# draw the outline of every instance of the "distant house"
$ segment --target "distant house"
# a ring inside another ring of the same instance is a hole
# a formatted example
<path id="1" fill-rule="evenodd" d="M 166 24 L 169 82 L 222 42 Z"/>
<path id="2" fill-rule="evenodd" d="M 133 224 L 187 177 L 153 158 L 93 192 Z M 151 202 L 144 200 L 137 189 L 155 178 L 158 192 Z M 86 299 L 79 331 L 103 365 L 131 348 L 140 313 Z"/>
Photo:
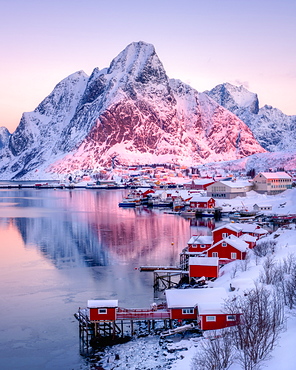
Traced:
<path id="1" fill-rule="evenodd" d="M 189 202 L 190 206 L 190 208 L 198 208 L 209 209 L 214 208 L 216 203 L 214 198 L 210 197 L 198 197 L 194 196 Z"/>
<path id="2" fill-rule="evenodd" d="M 266 204 L 254 204 L 253 207 L 254 211 L 271 211 L 272 209 L 272 205 Z"/>
<path id="3" fill-rule="evenodd" d="M 231 180 L 229 181 L 221 181 L 215 182 L 215 183 L 208 186 L 207 191 L 207 196 L 217 198 L 232 199 L 238 196 L 246 196 L 246 193 L 253 189 L 253 184 L 246 180 Z"/>
<path id="4" fill-rule="evenodd" d="M 116 318 L 116 312 L 118 305 L 118 300 L 88 300 L 87 307 L 89 310 L 89 317 L 90 321 L 106 321 L 115 320 Z"/>
<path id="5" fill-rule="evenodd" d="M 207 257 L 217 257 L 221 260 L 243 260 L 246 258 L 246 254 L 249 246 L 248 243 L 237 237 L 238 236 L 230 235 L 215 244 L 207 250 Z"/>
<path id="6" fill-rule="evenodd" d="M 195 179 L 188 183 L 184 184 L 184 188 L 189 189 L 202 190 L 206 190 L 208 186 L 214 183 L 215 181 L 216 180 L 205 178 L 203 179 Z"/>
<path id="7" fill-rule="evenodd" d="M 215 257 L 189 257 L 189 278 L 198 278 L 202 277 L 209 278 L 217 278 L 219 274 L 219 258 Z"/>
<path id="8" fill-rule="evenodd" d="M 254 190 L 259 193 L 263 193 L 273 195 L 280 193 L 292 187 L 292 177 L 285 172 L 261 172 L 253 178 Z"/>
<path id="9" fill-rule="evenodd" d="M 238 325 L 240 315 L 238 312 L 236 315 L 225 313 L 224 306 L 225 301 L 227 298 L 227 294 L 224 288 L 209 288 L 207 289 L 170 289 L 165 291 L 166 296 L 167 306 L 170 311 L 170 315 L 171 319 L 186 320 L 198 320 L 201 330 L 215 330 L 235 325 Z"/>

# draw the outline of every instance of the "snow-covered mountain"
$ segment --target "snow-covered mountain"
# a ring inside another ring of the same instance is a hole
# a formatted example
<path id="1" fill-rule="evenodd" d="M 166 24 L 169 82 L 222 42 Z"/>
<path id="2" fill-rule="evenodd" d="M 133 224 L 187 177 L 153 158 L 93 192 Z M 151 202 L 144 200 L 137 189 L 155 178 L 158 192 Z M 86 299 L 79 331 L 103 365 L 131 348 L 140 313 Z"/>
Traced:
<path id="1" fill-rule="evenodd" d="M 47 172 L 49 177 L 57 173 L 72 173 L 76 170 L 96 169 L 101 166 L 109 164 L 112 157 L 116 156 L 119 163 L 126 164 L 138 164 L 171 162 L 190 165 L 211 161 L 232 160 L 265 151 L 255 139 L 247 125 L 204 93 L 200 93 L 178 80 L 169 80 L 153 46 L 143 42 L 129 44 L 113 61 L 108 68 L 101 70 L 95 68 L 90 77 L 81 71 L 73 74 L 59 83 L 48 97 L 32 112 L 23 114 L 19 125 L 15 132 L 10 136 L 7 151 L 0 149 L 1 162 L 0 179 L 25 179 L 38 178 L 38 174 Z"/>
<path id="2" fill-rule="evenodd" d="M 266 105 L 259 109 L 259 102 L 257 94 L 250 92 L 242 86 L 235 86 L 228 83 L 224 83 L 216 86 L 216 87 L 209 91 L 205 91 L 205 93 L 221 105 L 233 113 L 247 124 L 262 147 L 269 151 L 281 151 L 294 150 L 296 142 L 296 116 L 290 116 L 286 115 L 278 109 L 270 106 Z"/>

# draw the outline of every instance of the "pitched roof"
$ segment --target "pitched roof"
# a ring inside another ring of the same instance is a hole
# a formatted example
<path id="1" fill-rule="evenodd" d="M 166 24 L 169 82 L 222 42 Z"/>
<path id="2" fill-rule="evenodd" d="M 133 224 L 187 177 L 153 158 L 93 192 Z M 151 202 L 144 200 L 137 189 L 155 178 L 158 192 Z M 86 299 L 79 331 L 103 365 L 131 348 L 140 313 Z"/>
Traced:
<path id="1" fill-rule="evenodd" d="M 261 175 L 265 177 L 267 179 L 277 179 L 282 178 L 291 179 L 291 176 L 285 172 L 260 172 L 256 177 Z"/>
<path id="2" fill-rule="evenodd" d="M 165 291 L 166 299 L 168 308 L 190 308 L 198 306 L 199 312 L 202 305 L 206 306 L 207 305 L 216 308 L 217 304 L 221 307 L 224 301 L 228 297 L 225 289 L 221 287 L 217 288 L 191 289 L 170 289 Z"/>
<path id="3" fill-rule="evenodd" d="M 225 242 L 234 248 L 242 252 L 244 252 L 248 249 L 249 245 L 245 242 L 239 238 L 234 235 L 229 235 L 229 236 L 221 240 L 208 249 L 207 251 L 209 251 L 217 246 L 223 242 Z"/>
<path id="4" fill-rule="evenodd" d="M 118 307 L 118 300 L 88 300 L 87 303 L 87 308 L 113 308 Z"/>
<path id="5" fill-rule="evenodd" d="M 219 264 L 219 258 L 217 257 L 189 257 L 189 265 L 202 266 L 218 266 Z"/>
<path id="6" fill-rule="evenodd" d="M 202 235 L 195 235 L 191 237 L 187 243 L 190 244 L 212 244 L 213 241 L 212 236 Z"/>

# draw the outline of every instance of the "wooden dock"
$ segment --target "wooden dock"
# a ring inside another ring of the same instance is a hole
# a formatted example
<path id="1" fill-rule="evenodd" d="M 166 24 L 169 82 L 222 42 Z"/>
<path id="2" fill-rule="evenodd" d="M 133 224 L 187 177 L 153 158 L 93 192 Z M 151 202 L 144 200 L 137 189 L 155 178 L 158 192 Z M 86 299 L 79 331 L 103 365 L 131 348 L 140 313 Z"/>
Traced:
<path id="1" fill-rule="evenodd" d="M 108 345 L 122 343 L 130 339 L 131 337 L 152 334 L 158 334 L 162 331 L 166 331 L 169 329 L 173 329 L 173 324 L 170 318 L 170 312 L 165 308 L 159 309 L 132 309 L 118 308 L 116 314 L 116 320 L 103 320 L 91 321 L 88 314 L 88 309 L 84 308 L 79 308 L 78 312 L 74 315 L 79 323 L 79 334 L 80 354 L 86 356 L 93 355 L 95 351 Z"/>

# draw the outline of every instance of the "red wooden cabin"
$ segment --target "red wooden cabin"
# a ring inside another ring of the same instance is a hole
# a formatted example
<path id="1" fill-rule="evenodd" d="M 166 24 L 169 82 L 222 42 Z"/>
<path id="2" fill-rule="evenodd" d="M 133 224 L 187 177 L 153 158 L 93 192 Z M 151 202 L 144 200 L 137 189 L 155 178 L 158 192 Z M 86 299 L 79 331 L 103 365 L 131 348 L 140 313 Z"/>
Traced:
<path id="1" fill-rule="evenodd" d="M 116 312 L 118 305 L 118 300 L 88 300 L 87 307 L 89 310 L 89 317 L 90 321 L 105 321 L 116 320 Z"/>
<path id="2" fill-rule="evenodd" d="M 211 197 L 194 197 L 190 200 L 189 205 L 190 203 L 190 208 L 201 208 L 205 209 L 214 208 L 216 204 L 215 199 Z"/>
<path id="3" fill-rule="evenodd" d="M 197 320 L 202 330 L 215 330 L 237 324 L 239 320 L 239 313 L 235 315 L 231 314 L 231 315 L 224 312 L 224 303 L 227 298 L 227 294 L 224 288 L 206 288 L 204 289 L 170 289 L 165 291 L 166 296 L 167 306 L 170 311 L 171 319 L 188 320 L 188 319 Z"/>
<path id="4" fill-rule="evenodd" d="M 189 257 L 189 278 L 198 278 L 202 277 L 209 278 L 217 278 L 219 274 L 219 258 L 215 257 Z"/>
<path id="5" fill-rule="evenodd" d="M 207 250 L 207 257 L 218 257 L 219 259 L 230 260 L 242 260 L 246 258 L 246 253 L 248 248 L 248 244 L 239 238 L 233 235 L 231 235 L 221 240 L 215 244 Z"/>
<path id="6" fill-rule="evenodd" d="M 187 243 L 188 251 L 191 252 L 201 253 L 206 251 L 208 248 L 212 246 L 212 241 L 213 243 L 212 236 L 201 235 L 197 236 L 198 235 L 193 235 L 189 240 Z"/>
<path id="7" fill-rule="evenodd" d="M 213 240 L 213 244 L 215 244 L 223 239 L 224 239 L 230 235 L 235 235 L 233 236 L 240 237 L 242 234 L 242 225 L 244 224 L 229 223 L 224 225 L 212 231 Z"/>

